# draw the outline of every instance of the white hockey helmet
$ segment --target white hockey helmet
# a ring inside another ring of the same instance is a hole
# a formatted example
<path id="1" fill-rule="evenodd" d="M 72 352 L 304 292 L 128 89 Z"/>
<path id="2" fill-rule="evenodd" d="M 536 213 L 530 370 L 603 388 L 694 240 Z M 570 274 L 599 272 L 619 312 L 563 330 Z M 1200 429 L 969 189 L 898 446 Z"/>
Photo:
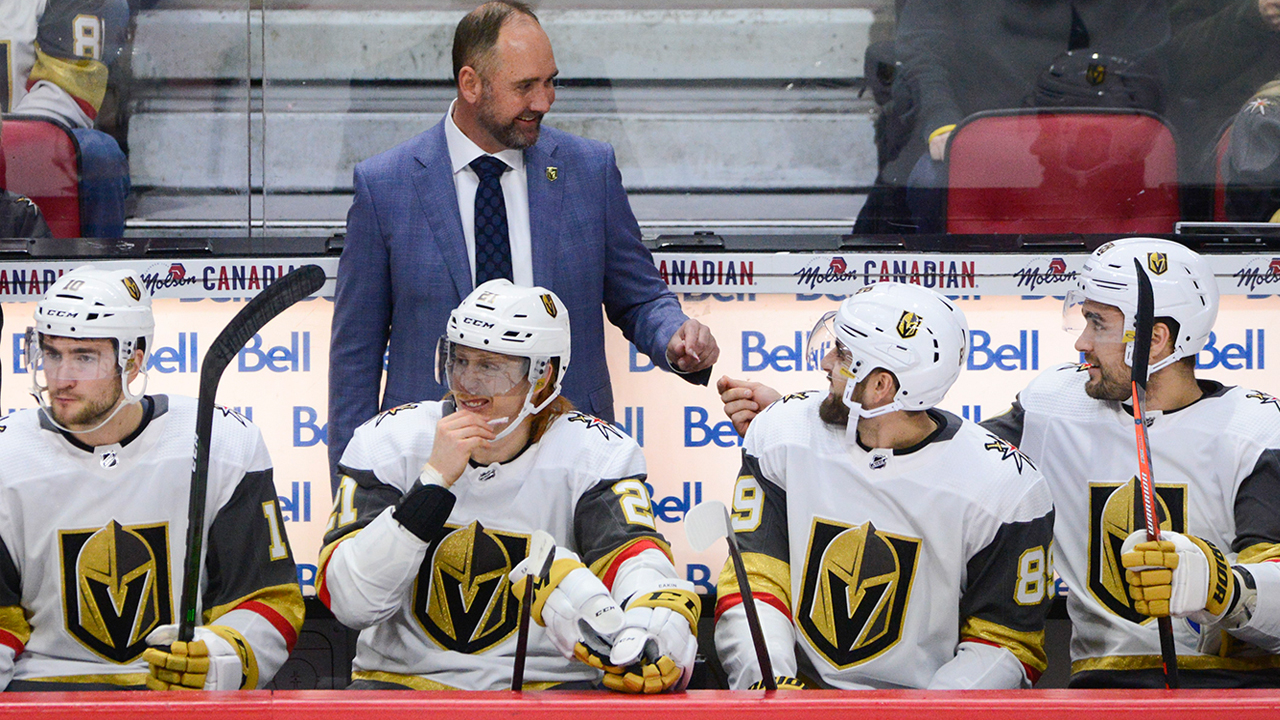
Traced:
<path id="1" fill-rule="evenodd" d="M 847 365 L 841 367 L 852 381 L 846 384 L 844 400 L 852 412 L 861 417 L 873 417 L 898 410 L 921 411 L 937 406 L 958 377 L 968 353 L 968 326 L 963 312 L 944 296 L 920 286 L 882 282 L 864 288 L 844 300 L 838 310 L 826 313 L 810 335 L 809 357 L 821 357 L 821 345 L 831 336 L 847 351 Z M 864 410 L 852 397 L 854 385 L 866 379 L 875 368 L 893 372 L 900 387 L 892 402 L 879 408 Z"/>
<path id="2" fill-rule="evenodd" d="M 140 400 L 146 389 L 146 361 L 151 349 L 155 326 L 150 296 L 137 273 L 131 269 L 105 270 L 86 265 L 65 274 L 53 284 L 38 303 L 34 315 L 34 326 L 28 328 L 26 342 L 26 365 L 32 379 L 32 393 L 53 421 L 45 394 L 48 385 L 42 383 L 43 352 L 39 338 L 44 335 L 86 339 L 108 339 L 114 341 L 124 401 L 119 407 Z M 143 378 L 142 388 L 134 393 L 129 385 L 129 365 L 137 349 L 145 351 L 138 369 Z"/>
<path id="3" fill-rule="evenodd" d="M 544 288 L 516 286 L 506 279 L 494 279 L 486 282 L 473 290 L 450 314 L 445 337 L 441 338 L 437 348 L 436 380 L 453 391 L 457 380 L 449 376 L 457 355 L 455 349 L 457 345 L 528 359 L 526 377 L 530 384 L 520 415 L 498 434 L 498 440 L 513 431 L 523 418 L 541 411 L 559 396 L 570 359 L 570 323 L 567 308 L 554 293 Z M 551 382 L 551 392 L 535 404 L 534 398 Z"/>
<path id="4" fill-rule="evenodd" d="M 1135 258 L 1141 262 L 1152 284 L 1155 318 L 1173 318 L 1179 326 L 1172 354 L 1150 366 L 1149 375 L 1185 357 L 1194 356 L 1205 346 L 1216 319 L 1219 303 L 1219 291 L 1211 268 L 1204 258 L 1181 244 L 1161 239 L 1134 237 L 1103 244 L 1087 258 L 1076 289 L 1069 292 L 1064 303 L 1064 315 L 1069 329 L 1078 331 L 1084 329 L 1078 320 L 1080 307 L 1087 300 L 1113 306 L 1121 311 L 1125 319 L 1123 333 L 1116 341 L 1126 343 L 1125 360 L 1131 367 L 1138 292 Z"/>

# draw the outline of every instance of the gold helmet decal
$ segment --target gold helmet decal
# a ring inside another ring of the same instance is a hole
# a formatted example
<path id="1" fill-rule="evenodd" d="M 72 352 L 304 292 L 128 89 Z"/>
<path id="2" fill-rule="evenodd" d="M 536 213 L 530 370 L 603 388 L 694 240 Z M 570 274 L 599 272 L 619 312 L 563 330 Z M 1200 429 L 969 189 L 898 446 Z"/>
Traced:
<path id="1" fill-rule="evenodd" d="M 1105 82 L 1107 73 L 1107 67 L 1099 63 L 1092 63 L 1087 66 L 1086 73 L 1086 78 L 1090 85 L 1096 86 Z"/>
<path id="2" fill-rule="evenodd" d="M 1125 572 L 1120 560 L 1120 550 L 1124 541 L 1142 522 L 1143 510 L 1136 478 L 1124 483 L 1090 483 L 1089 590 L 1108 610 L 1132 622 L 1143 623 L 1150 621 L 1149 617 L 1140 615 L 1133 610 L 1125 581 Z M 1157 512 L 1162 530 L 1185 531 L 1185 485 L 1157 485 L 1156 490 Z"/>
<path id="3" fill-rule="evenodd" d="M 871 660 L 896 645 L 900 639 L 921 544 L 921 540 L 878 531 L 869 521 L 857 527 L 815 518 L 806 556 L 803 585 L 797 611 L 797 624 L 817 651 L 832 664 L 843 669 Z"/>
<path id="4" fill-rule="evenodd" d="M 136 301 L 141 300 L 141 292 L 139 287 L 132 277 L 125 276 L 122 281 L 129 295 Z"/>
<path id="5" fill-rule="evenodd" d="M 1164 274 L 1168 269 L 1168 263 L 1167 254 L 1160 252 L 1152 252 L 1148 253 L 1147 264 L 1152 273 L 1159 275 Z"/>
<path id="6" fill-rule="evenodd" d="M 550 317 L 554 318 L 558 315 L 558 310 L 556 306 L 555 301 L 552 295 L 548 293 L 540 296 L 545 309 Z"/>
<path id="7" fill-rule="evenodd" d="M 136 659 L 146 648 L 145 637 L 154 627 L 172 622 L 167 524 L 124 526 L 113 520 L 98 530 L 64 531 L 59 533 L 62 565 L 64 606 L 67 628 L 71 635 L 96 654 L 112 662 L 127 663 Z"/>
<path id="8" fill-rule="evenodd" d="M 902 338 L 907 339 L 914 337 L 917 333 L 922 320 L 921 316 L 908 311 L 904 311 L 897 325 L 897 331 Z"/>
<path id="9" fill-rule="evenodd" d="M 510 591 L 507 575 L 527 553 L 528 536 L 490 530 L 474 521 L 465 527 L 455 529 L 428 549 L 427 558 L 419 572 L 414 593 L 414 614 L 426 633 L 444 649 L 465 653 L 483 652 L 509 637 L 518 627 L 518 600 Z"/>

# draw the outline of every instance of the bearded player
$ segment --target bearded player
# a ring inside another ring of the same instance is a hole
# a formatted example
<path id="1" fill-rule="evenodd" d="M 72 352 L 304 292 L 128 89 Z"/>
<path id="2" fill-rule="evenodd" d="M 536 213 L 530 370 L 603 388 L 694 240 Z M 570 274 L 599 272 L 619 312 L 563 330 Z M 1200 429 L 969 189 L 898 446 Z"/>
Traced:
<path id="1" fill-rule="evenodd" d="M 587 688 L 600 684 L 624 692 L 656 692 L 684 687 L 692 671 L 699 604 L 689 582 L 677 580 L 667 544 L 655 528 L 643 457 L 636 443 L 605 421 L 576 412 L 559 393 L 570 359 L 569 315 L 563 303 L 550 291 L 494 279 L 479 286 L 453 311 L 437 349 L 438 380 L 450 390 L 445 401 L 414 403 L 383 412 L 357 429 L 339 464 L 341 480 L 320 560 L 318 594 L 342 623 L 361 631 L 353 667 L 353 688 L 486 690 L 510 687 L 521 598 L 507 578 L 525 557 L 532 532 L 541 529 L 554 536 L 558 547 L 549 581 L 536 589 L 525 676 L 525 688 Z"/>
<path id="2" fill-rule="evenodd" d="M 1184 687 L 1274 686 L 1280 682 L 1280 466 L 1280 400 L 1265 393 L 1196 378 L 1196 357 L 1209 340 L 1219 305 L 1217 283 L 1207 260 L 1175 242 L 1146 238 L 1130 238 L 1101 246 L 1087 259 L 1077 287 L 1067 298 L 1066 311 L 1085 362 L 1049 369 L 1022 391 L 1010 411 L 983 424 L 1018 446 L 1039 464 L 1052 488 L 1058 512 L 1057 569 L 1070 588 L 1067 605 L 1073 622 L 1071 686 L 1164 687 L 1156 616 L 1172 614 L 1181 680 Z M 1135 531 L 1143 512 L 1135 492 L 1137 463 L 1130 384 L 1137 291 L 1136 258 L 1151 280 L 1155 304 L 1145 413 L 1163 541 L 1147 544 L 1145 530 Z"/>
<path id="3" fill-rule="evenodd" d="M 0 420 L 0 536 L 0 685 L 10 690 L 78 690 L 128 688 L 233 690 L 263 688 L 287 658 L 302 622 L 302 600 L 277 504 L 269 455 L 257 429 L 236 412 L 221 407 L 214 415 L 198 626 L 192 643 L 177 642 L 176 608 L 183 575 L 196 405 L 194 398 L 146 394 L 146 364 L 155 330 L 150 300 L 135 271 L 81 268 L 60 277 L 39 303 L 26 340 L 26 367 L 40 409 L 21 410 Z"/>
<path id="4" fill-rule="evenodd" d="M 809 352 L 829 374 L 829 391 L 801 393 L 774 402 L 749 424 L 734 496 L 731 523 L 743 555 L 779 688 L 1026 688 L 1044 671 L 1043 628 L 1050 597 L 1053 509 L 1047 485 L 1033 463 L 1007 443 L 959 417 L 935 408 L 958 376 L 967 352 L 967 324 L 961 311 L 944 297 L 918 286 L 882 283 L 863 288 L 821 319 L 810 336 Z M 718 587 L 716 646 L 732 688 L 761 687 L 758 665 L 735 575 L 727 563 Z"/>

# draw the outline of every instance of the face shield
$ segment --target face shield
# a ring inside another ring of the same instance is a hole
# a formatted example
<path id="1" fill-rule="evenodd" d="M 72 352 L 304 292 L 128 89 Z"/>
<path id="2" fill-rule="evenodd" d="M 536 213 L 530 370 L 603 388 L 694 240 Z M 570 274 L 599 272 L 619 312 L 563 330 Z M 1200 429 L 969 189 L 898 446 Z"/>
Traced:
<path id="1" fill-rule="evenodd" d="M 1119 345 L 1132 342 L 1134 334 L 1122 312 L 1116 307 L 1097 302 L 1089 302 L 1081 289 L 1073 289 L 1066 295 L 1063 307 L 1063 329 L 1074 337 L 1079 338 L 1094 347 Z"/>
<path id="2" fill-rule="evenodd" d="M 437 347 L 436 378 L 438 383 L 449 388 L 452 392 L 484 397 L 496 397 L 508 394 L 528 378 L 530 359 L 491 352 L 453 343 L 446 338 L 441 338 Z"/>
<path id="3" fill-rule="evenodd" d="M 115 376 L 119 370 L 118 361 L 113 347 L 65 346 L 61 349 L 42 346 L 39 332 L 28 326 L 25 339 L 25 365 L 28 372 L 32 374 L 38 387 L 42 390 L 47 389 L 51 382 L 64 382 L 97 380 Z"/>
<path id="4" fill-rule="evenodd" d="M 830 352 L 836 351 L 836 366 L 834 371 L 842 374 L 849 379 L 853 379 L 851 368 L 853 359 L 852 354 L 846 346 L 839 341 L 834 331 L 834 321 L 837 311 L 829 311 L 820 318 L 809 334 L 809 338 L 806 347 L 806 367 L 821 369 L 823 361 Z"/>

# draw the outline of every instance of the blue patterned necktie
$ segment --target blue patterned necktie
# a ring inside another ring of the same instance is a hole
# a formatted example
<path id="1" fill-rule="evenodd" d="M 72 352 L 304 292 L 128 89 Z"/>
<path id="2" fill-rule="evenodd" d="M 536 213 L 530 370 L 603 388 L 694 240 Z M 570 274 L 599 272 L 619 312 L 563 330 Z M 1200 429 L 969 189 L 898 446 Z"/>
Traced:
<path id="1" fill-rule="evenodd" d="M 482 156 L 470 162 L 470 167 L 478 174 L 479 180 L 474 206 L 474 223 L 476 282 L 477 286 L 491 279 L 502 278 L 513 280 L 511 254 L 504 196 L 500 183 L 501 175 L 510 168 L 505 162 L 493 156 Z"/>

